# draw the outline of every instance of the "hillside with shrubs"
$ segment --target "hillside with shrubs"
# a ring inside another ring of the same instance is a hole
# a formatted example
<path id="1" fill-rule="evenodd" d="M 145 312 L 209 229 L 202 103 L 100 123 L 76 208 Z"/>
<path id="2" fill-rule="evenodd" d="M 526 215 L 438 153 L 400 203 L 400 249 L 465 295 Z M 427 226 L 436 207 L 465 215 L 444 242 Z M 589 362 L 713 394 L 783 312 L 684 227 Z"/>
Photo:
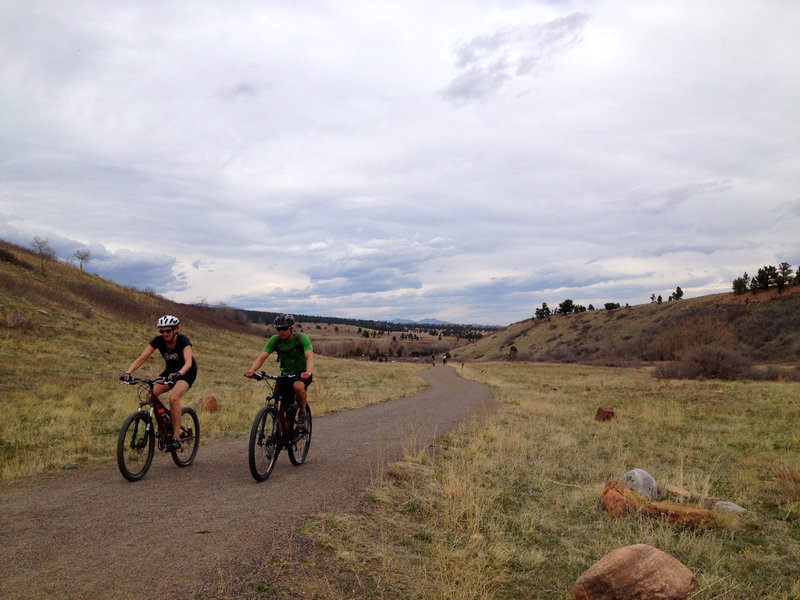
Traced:
<path id="1" fill-rule="evenodd" d="M 800 284 L 787 287 L 748 288 L 748 293 L 725 293 L 665 302 L 549 315 L 514 323 L 503 331 L 489 336 L 455 352 L 454 360 L 506 360 L 578 363 L 614 366 L 635 366 L 645 363 L 657 363 L 665 376 L 710 376 L 722 378 L 758 377 L 762 376 L 795 378 L 798 371 L 794 366 L 800 363 Z"/>

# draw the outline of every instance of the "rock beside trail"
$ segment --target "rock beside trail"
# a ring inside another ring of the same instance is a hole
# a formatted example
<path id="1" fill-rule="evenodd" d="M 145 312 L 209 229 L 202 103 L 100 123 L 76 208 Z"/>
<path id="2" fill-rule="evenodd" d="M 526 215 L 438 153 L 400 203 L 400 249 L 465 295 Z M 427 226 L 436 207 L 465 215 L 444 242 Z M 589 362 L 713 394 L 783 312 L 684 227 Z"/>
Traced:
<path id="1" fill-rule="evenodd" d="M 655 479 L 647 472 L 640 468 L 636 468 L 624 474 L 622 480 L 625 485 L 634 491 L 650 499 L 655 499 L 658 495 L 658 487 Z"/>
<path id="2" fill-rule="evenodd" d="M 601 421 L 611 420 L 616 416 L 613 408 L 608 406 L 600 406 L 597 410 L 595 417 L 596 420 Z"/>
<path id="3" fill-rule="evenodd" d="M 681 600 L 687 597 L 695 587 L 697 580 L 693 573 L 676 558 L 656 548 L 643 544 L 638 544 L 620 548 L 605 555 L 578 578 L 573 587 L 573 593 L 576 600 Z"/>
<path id="4" fill-rule="evenodd" d="M 692 496 L 691 492 L 682 487 L 674 485 L 667 485 L 665 489 L 668 494 L 674 497 L 679 498 L 683 500 L 689 500 Z"/>
<path id="5" fill-rule="evenodd" d="M 647 504 L 647 499 L 632 490 L 621 482 L 620 478 L 614 478 L 607 483 L 601 495 L 601 503 L 610 516 L 614 517 L 629 509 L 635 510 Z"/>
<path id="6" fill-rule="evenodd" d="M 720 513 L 741 514 L 747 511 L 746 509 L 732 502 L 726 501 L 719 501 L 714 504 L 713 509 L 714 513 Z"/>
<path id="7" fill-rule="evenodd" d="M 212 395 L 208 395 L 199 400 L 200 401 L 196 404 L 196 408 L 198 411 L 215 412 L 218 410 L 218 406 L 217 399 Z"/>
<path id="8" fill-rule="evenodd" d="M 635 511 L 656 518 L 665 518 L 674 523 L 684 525 L 707 526 L 715 522 L 714 511 L 696 505 L 676 502 L 664 502 L 652 501 L 628 487 L 618 478 L 614 478 L 607 483 L 601 495 L 601 502 L 604 508 L 610 516 L 615 517 L 626 511 Z"/>

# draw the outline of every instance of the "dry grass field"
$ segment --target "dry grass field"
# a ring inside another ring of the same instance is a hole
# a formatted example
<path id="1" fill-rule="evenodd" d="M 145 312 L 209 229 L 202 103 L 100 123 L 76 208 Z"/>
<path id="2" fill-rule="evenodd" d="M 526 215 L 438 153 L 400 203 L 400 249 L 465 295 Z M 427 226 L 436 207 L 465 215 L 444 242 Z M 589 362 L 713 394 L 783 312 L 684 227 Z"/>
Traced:
<path id="1" fill-rule="evenodd" d="M 305 598 L 521 599 L 569 599 L 576 578 L 611 549 L 643 542 L 672 554 L 693 571 L 699 581 L 689 599 L 787 599 L 800 597 L 800 434 L 800 384 L 783 382 L 658 381 L 647 370 L 549 364 L 467 363 L 462 374 L 495 387 L 497 406 L 439 441 L 435 448 L 418 448 L 410 439 L 404 462 L 387 465 L 366 495 L 363 510 L 352 514 L 323 514 L 308 522 L 303 529 L 316 543 L 310 556 L 291 558 L 255 576 L 248 590 L 231 590 L 231 597 L 259 588 L 291 595 L 301 580 Z M 712 527 L 685 527 L 636 513 L 611 518 L 602 508 L 598 496 L 608 480 L 638 466 L 657 478 L 661 500 L 671 500 L 664 490 L 670 484 L 684 487 L 698 496 L 721 497 L 747 509 L 742 516 L 721 515 Z M 600 405 L 613 406 L 618 417 L 604 423 L 593 419 Z"/>

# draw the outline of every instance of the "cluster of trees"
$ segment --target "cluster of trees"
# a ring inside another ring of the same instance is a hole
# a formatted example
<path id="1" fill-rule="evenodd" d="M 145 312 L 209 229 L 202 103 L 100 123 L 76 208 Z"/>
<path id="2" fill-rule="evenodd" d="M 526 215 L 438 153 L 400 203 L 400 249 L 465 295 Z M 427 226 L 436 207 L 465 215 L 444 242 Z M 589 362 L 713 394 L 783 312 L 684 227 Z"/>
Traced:
<path id="1" fill-rule="evenodd" d="M 755 293 L 759 290 L 765 290 L 774 287 L 780 292 L 787 286 L 792 285 L 800 285 L 800 269 L 795 276 L 793 266 L 786 262 L 782 262 L 779 266 L 769 265 L 759 268 L 755 276 L 752 277 L 746 272 L 741 276 L 733 280 L 732 285 L 734 294 L 740 295 L 748 291 Z"/>
<path id="2" fill-rule="evenodd" d="M 563 302 L 559 303 L 558 308 L 554 310 L 550 309 L 546 302 L 543 302 L 542 307 L 535 309 L 535 318 L 540 319 L 547 318 L 553 315 L 563 315 L 588 311 L 593 311 L 597 309 L 590 303 L 587 307 L 576 303 L 570 299 L 565 299 Z M 620 308 L 620 304 L 609 302 L 604 304 L 604 310 L 612 310 Z"/>
<path id="3" fill-rule="evenodd" d="M 597 310 L 591 303 L 586 307 L 576 303 L 569 298 L 558 304 L 557 310 L 551 310 L 548 306 L 546 302 L 543 302 L 542 307 L 535 309 L 534 318 L 539 319 L 545 319 L 553 315 L 563 315 Z M 676 301 L 682 299 L 684 292 L 679 286 L 669 297 L 669 301 Z M 611 311 L 621 307 L 620 303 L 610 302 L 604 304 L 604 310 Z M 657 298 L 654 293 L 651 297 L 651 302 L 660 304 L 664 301 L 660 294 Z"/>
<path id="4" fill-rule="evenodd" d="M 676 292 L 671 293 L 668 298 L 668 302 L 677 301 L 683 298 L 684 293 L 680 286 L 678 286 L 675 291 Z M 655 294 L 651 294 L 650 299 L 651 303 L 655 303 L 659 304 L 663 303 L 663 299 L 661 295 L 656 296 Z"/>
<path id="5" fill-rule="evenodd" d="M 40 261 L 41 274 L 46 275 L 46 266 L 48 261 L 57 259 L 55 250 L 51 247 L 47 238 L 41 238 L 35 235 L 30 244 L 39 257 Z M 81 269 L 83 269 L 85 264 L 91 259 L 91 252 L 87 249 L 80 249 L 75 251 L 67 261 L 71 263 L 71 259 L 77 260 Z"/>
<path id="6" fill-rule="evenodd" d="M 411 339 L 415 335 L 417 340 L 419 334 L 426 333 L 440 337 L 453 337 L 458 339 L 477 340 L 487 334 L 503 328 L 496 326 L 457 324 L 401 323 L 363 319 L 310 315 L 292 313 L 298 323 L 307 325 L 309 324 L 344 325 L 358 328 L 358 333 L 367 337 L 362 330 L 369 329 L 373 331 L 373 336 L 379 335 L 399 333 L 406 339 Z M 278 313 L 273 312 L 243 309 L 234 309 L 239 313 L 243 315 L 246 320 L 255 323 L 263 323 L 271 325 Z M 215 307 L 208 307 L 209 310 L 215 310 Z"/>

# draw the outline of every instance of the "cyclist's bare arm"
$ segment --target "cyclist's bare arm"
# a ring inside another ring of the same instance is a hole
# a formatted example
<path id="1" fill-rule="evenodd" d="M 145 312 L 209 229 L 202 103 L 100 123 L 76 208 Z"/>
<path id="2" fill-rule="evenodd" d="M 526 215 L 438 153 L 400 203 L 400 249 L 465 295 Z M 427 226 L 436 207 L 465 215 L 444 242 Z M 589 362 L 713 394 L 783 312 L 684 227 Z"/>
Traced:
<path id="1" fill-rule="evenodd" d="M 315 364 L 315 360 L 313 350 L 308 350 L 304 352 L 307 362 L 305 371 L 301 375 L 301 379 L 308 379 L 313 373 L 314 368 Z"/>
<path id="2" fill-rule="evenodd" d="M 143 365 L 153 353 L 155 350 L 155 348 L 149 344 L 148 344 L 143 351 L 140 356 L 135 359 L 130 366 L 126 373 L 131 374 Z"/>
<path id="3" fill-rule="evenodd" d="M 270 353 L 265 352 L 261 352 L 254 362 L 249 370 L 244 373 L 244 377 L 252 378 L 253 374 L 261 367 L 268 357 L 269 357 Z"/>

